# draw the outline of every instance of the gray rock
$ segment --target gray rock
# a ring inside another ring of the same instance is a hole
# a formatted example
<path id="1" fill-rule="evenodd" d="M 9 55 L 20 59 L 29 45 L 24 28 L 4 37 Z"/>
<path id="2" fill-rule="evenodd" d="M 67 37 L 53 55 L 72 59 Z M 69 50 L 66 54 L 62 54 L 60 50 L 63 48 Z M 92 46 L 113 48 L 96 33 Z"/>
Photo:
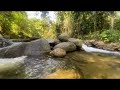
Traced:
<path id="1" fill-rule="evenodd" d="M 35 40 L 31 42 L 28 42 L 26 47 L 25 52 L 24 54 L 27 55 L 40 55 L 44 53 L 50 52 L 51 48 L 50 50 L 50 46 L 47 40 L 43 39 L 37 39 L 39 40 Z"/>
<path id="2" fill-rule="evenodd" d="M 10 45 L 12 46 L 5 47 L 0 49 L 0 57 L 3 58 L 12 58 L 19 57 L 23 55 L 40 55 L 44 53 L 46 53 L 50 51 L 50 46 L 47 40 L 43 39 L 39 39 L 31 42 L 21 42 Z"/>
<path id="3" fill-rule="evenodd" d="M 54 49 L 58 48 L 62 48 L 63 49 L 67 52 L 68 51 L 72 51 L 76 50 L 76 45 L 74 43 L 70 42 L 63 42 L 59 44 L 57 44 L 54 48 Z"/>
<path id="4" fill-rule="evenodd" d="M 67 42 L 68 41 L 69 35 L 65 33 L 60 35 L 59 34 L 58 39 L 63 42 Z"/>
<path id="5" fill-rule="evenodd" d="M 15 43 L 11 45 L 3 48 L 0 48 L 0 57 L 3 58 L 13 58 L 18 57 L 24 55 L 24 52 L 26 44 L 24 43 Z"/>
<path id="6" fill-rule="evenodd" d="M 7 49 L 8 48 L 4 48 L 0 49 L 0 58 L 4 58 L 5 57 L 5 53 Z"/>
<path id="7" fill-rule="evenodd" d="M 19 57 L 25 54 L 24 53 L 24 52 L 27 44 L 25 43 L 18 43 L 20 44 L 16 44 L 8 48 L 5 52 L 5 56 L 4 57 L 8 58 L 12 58 Z"/>
<path id="8" fill-rule="evenodd" d="M 69 38 L 68 41 L 73 43 L 78 47 L 76 48 L 81 49 L 83 41 L 82 43 L 82 40 L 73 38 Z"/>
<path id="9" fill-rule="evenodd" d="M 54 49 L 54 50 L 50 52 L 50 55 L 57 57 L 64 57 L 66 55 L 66 51 L 65 50 L 60 48 L 58 48 Z"/>

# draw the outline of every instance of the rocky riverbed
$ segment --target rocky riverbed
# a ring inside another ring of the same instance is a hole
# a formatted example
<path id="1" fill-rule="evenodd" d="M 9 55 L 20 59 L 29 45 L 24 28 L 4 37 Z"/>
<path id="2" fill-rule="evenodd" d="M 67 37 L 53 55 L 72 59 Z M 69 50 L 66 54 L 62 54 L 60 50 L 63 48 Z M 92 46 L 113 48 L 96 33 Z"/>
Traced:
<path id="1" fill-rule="evenodd" d="M 106 43 L 98 41 L 91 40 L 87 41 L 83 41 L 78 39 L 72 38 L 69 37 L 64 34 L 58 37 L 58 39 L 47 39 L 49 40 L 43 39 L 39 39 L 29 42 L 24 42 L 14 43 L 11 45 L 6 47 L 0 48 L 0 78 L 13 79 L 15 78 L 20 79 L 18 78 L 27 79 L 108 79 L 112 78 L 112 79 L 116 78 L 120 78 L 120 55 L 117 56 L 111 55 L 109 51 L 108 54 L 97 53 L 97 50 L 94 54 L 94 52 L 88 52 L 90 53 L 83 51 L 87 48 L 82 48 L 84 42 L 87 46 L 88 50 L 92 48 L 88 47 L 89 46 L 98 48 L 103 49 L 103 46 L 108 47 L 104 45 L 110 45 Z M 114 51 L 118 51 L 119 54 L 119 47 L 118 49 L 119 44 L 117 44 L 117 49 L 112 50 Z M 109 49 L 113 48 L 112 45 Z M 104 48 L 104 50 L 110 50 Z M 94 48 L 93 47 L 92 50 L 94 50 Z"/>

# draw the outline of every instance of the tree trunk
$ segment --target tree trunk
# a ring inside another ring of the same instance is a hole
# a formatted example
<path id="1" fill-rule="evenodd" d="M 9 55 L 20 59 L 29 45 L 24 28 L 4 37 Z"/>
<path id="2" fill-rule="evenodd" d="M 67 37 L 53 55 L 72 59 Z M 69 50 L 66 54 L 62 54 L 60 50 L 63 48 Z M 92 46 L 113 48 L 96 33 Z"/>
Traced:
<path id="1" fill-rule="evenodd" d="M 93 16 L 94 16 L 93 20 L 94 24 L 94 31 L 97 31 L 97 25 L 96 18 L 97 20 L 97 15 L 96 11 L 93 11 Z"/>
<path id="2" fill-rule="evenodd" d="M 111 17 L 111 28 L 113 31 L 114 27 L 114 19 L 115 18 Z"/>

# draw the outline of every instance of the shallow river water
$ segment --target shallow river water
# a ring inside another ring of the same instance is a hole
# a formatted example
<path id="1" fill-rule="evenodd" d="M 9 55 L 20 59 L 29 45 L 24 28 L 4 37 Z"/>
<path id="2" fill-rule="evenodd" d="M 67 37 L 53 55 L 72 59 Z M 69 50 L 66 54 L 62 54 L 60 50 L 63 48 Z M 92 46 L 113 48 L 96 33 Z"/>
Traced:
<path id="1" fill-rule="evenodd" d="M 77 51 L 69 53 L 63 58 L 58 58 L 52 57 L 48 55 L 34 56 L 29 56 L 22 58 L 21 57 L 14 59 L 16 60 L 21 58 L 22 63 L 24 60 L 24 63 L 20 64 L 20 68 L 18 68 L 19 64 L 18 64 L 14 66 L 10 66 L 7 64 L 3 65 L 4 67 L 4 68 L 8 68 L 6 67 L 5 66 L 6 65 L 9 67 L 16 67 L 17 69 L 18 70 L 13 69 L 15 70 L 10 69 L 6 70 L 6 72 L 3 72 L 1 68 L 0 70 L 1 70 L 0 74 L 0 78 L 7 78 L 28 79 L 120 79 L 120 56 L 109 55 L 102 53 L 104 54 L 94 52 Z M 4 61 L 6 59 L 0 59 L 1 60 L 0 63 Z M 20 73 L 14 74 L 12 73 L 17 71 L 18 72 Z M 1 66 L 0 64 L 0 69 L 2 66 L 2 64 Z M 11 57 L 10 61 L 12 59 Z"/>

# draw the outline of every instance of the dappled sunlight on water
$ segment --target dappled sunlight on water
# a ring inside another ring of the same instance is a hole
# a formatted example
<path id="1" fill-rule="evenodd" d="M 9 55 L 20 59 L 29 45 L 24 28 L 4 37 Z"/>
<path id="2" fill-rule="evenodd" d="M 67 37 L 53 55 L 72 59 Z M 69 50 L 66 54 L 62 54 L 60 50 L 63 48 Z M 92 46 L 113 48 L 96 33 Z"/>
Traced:
<path id="1" fill-rule="evenodd" d="M 120 57 L 111 56 L 97 53 L 93 53 L 79 52 L 72 52 L 74 53 L 69 53 L 67 58 L 71 58 L 71 62 L 75 64 L 74 65 L 78 67 L 81 71 L 84 76 L 82 77 L 90 79 L 94 78 L 92 79 L 96 78 L 100 79 L 104 78 L 108 79 L 106 78 L 120 78 Z"/>
<path id="2" fill-rule="evenodd" d="M 74 70 L 64 70 L 60 69 L 62 70 L 57 70 L 57 71 L 45 77 L 47 78 L 44 79 L 77 79 L 81 78 L 80 74 Z"/>

